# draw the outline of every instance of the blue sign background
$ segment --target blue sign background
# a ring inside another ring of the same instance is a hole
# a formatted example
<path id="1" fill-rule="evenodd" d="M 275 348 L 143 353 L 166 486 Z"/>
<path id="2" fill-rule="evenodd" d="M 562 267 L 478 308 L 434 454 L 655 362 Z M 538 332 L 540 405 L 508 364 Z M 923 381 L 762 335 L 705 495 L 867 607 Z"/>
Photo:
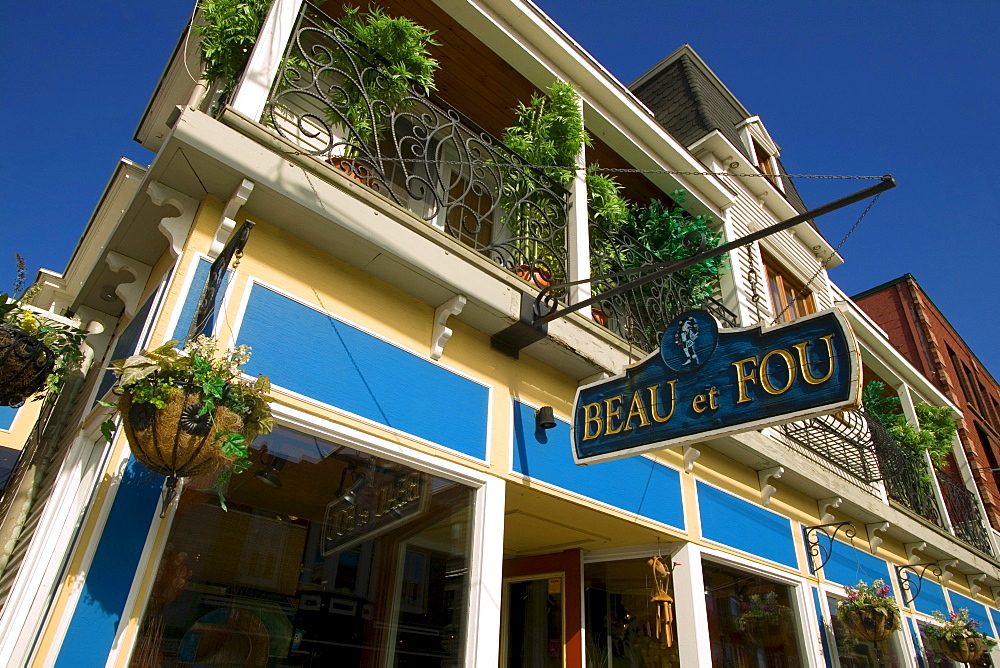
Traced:
<path id="1" fill-rule="evenodd" d="M 856 405 L 860 389 L 858 351 L 852 331 L 840 311 L 833 308 L 766 331 L 762 327 L 719 331 L 711 316 L 700 310 L 679 315 L 667 328 L 659 351 L 615 378 L 578 389 L 573 426 L 574 457 L 578 465 L 630 455 L 831 412 Z M 691 330 L 698 332 L 692 343 Z"/>

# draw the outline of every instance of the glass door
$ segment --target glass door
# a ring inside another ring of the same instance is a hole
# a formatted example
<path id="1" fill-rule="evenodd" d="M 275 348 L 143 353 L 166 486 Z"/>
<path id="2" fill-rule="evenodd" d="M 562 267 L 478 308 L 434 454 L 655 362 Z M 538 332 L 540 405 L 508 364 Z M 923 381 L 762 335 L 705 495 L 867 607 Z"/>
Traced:
<path id="1" fill-rule="evenodd" d="M 541 668 L 562 668 L 565 664 L 564 641 L 564 628 L 563 577 L 561 573 L 523 579 L 507 579 L 504 584 L 504 618 L 505 634 L 503 665 L 509 668 L 520 668 L 526 666 Z"/>

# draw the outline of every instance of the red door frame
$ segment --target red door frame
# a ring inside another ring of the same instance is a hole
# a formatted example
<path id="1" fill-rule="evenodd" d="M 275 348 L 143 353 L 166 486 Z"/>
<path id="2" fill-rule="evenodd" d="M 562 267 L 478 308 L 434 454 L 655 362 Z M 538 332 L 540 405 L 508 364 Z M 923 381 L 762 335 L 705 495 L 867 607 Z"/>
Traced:
<path id="1" fill-rule="evenodd" d="M 565 662 L 566 668 L 583 668 L 582 597 L 582 554 L 579 548 L 558 553 L 508 559 L 503 561 L 503 578 L 516 578 L 530 576 L 535 574 L 562 573 L 564 585 Z"/>

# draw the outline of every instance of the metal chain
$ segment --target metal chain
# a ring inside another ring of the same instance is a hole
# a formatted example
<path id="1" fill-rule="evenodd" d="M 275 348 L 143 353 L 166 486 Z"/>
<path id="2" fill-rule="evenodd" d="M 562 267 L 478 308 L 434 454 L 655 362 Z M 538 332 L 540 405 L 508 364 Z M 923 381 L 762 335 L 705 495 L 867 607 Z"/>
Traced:
<path id="1" fill-rule="evenodd" d="M 820 274 L 827 269 L 827 265 L 834 255 L 837 255 L 848 239 L 858 228 L 862 221 L 868 214 L 880 197 L 882 193 L 878 193 L 871 201 L 866 208 L 848 231 L 830 255 L 820 263 L 820 267 L 803 287 L 784 308 L 781 312 L 776 315 L 772 321 L 772 324 L 777 324 L 778 320 L 787 312 L 790 307 L 807 294 L 811 285 Z"/>
<path id="2" fill-rule="evenodd" d="M 761 304 L 762 298 L 759 288 L 759 274 L 757 270 L 757 264 L 752 244 L 744 247 L 747 253 L 748 268 L 747 275 L 748 280 L 751 286 L 751 301 L 758 322 L 762 322 L 761 309 Z"/>
<path id="3" fill-rule="evenodd" d="M 622 168 L 607 168 L 594 165 L 588 167 L 572 166 L 533 165 L 533 164 L 495 162 L 478 160 L 469 161 L 457 160 L 433 160 L 422 158 L 383 157 L 379 159 L 384 162 L 407 163 L 423 163 L 439 165 L 449 165 L 478 167 L 485 166 L 527 168 L 537 170 L 584 171 L 590 173 L 620 173 L 663 174 L 697 176 L 718 176 L 768 178 L 798 178 L 864 180 L 882 180 L 885 176 L 863 175 L 827 175 L 805 174 L 785 174 L 773 175 L 762 173 L 749 173 L 654 169 Z M 289 151 L 295 155 L 315 155 L 304 151 Z M 364 158 L 360 157 L 356 159 L 363 162 Z"/>

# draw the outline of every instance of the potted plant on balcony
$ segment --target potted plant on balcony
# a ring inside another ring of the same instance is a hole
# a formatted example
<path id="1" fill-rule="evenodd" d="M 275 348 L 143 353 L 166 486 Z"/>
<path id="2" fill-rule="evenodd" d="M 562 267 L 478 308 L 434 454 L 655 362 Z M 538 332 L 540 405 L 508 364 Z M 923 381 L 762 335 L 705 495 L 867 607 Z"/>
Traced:
<path id="1" fill-rule="evenodd" d="M 592 143 L 584 127 L 578 94 L 571 84 L 557 80 L 548 88 L 547 95 L 533 95 L 529 103 L 520 103 L 515 109 L 516 122 L 503 133 L 503 141 L 531 166 L 544 169 L 546 176 L 563 186 L 572 181 L 581 150 Z M 500 206 L 506 213 L 505 219 L 516 257 L 512 268 L 518 275 L 540 287 L 544 287 L 553 281 L 553 273 L 561 273 L 561 263 L 555 256 L 559 250 L 550 246 L 553 241 L 566 241 L 545 227 L 544 214 L 553 208 L 551 192 L 537 189 L 523 167 L 510 171 L 500 198 Z M 593 171 L 596 167 L 587 172 L 588 216 L 604 230 L 615 231 L 626 221 L 629 203 L 619 194 L 621 187 L 614 178 Z"/>
<path id="2" fill-rule="evenodd" d="M 785 627 L 788 623 L 790 610 L 788 606 L 778 603 L 776 590 L 764 593 L 752 594 L 740 601 L 739 606 L 740 613 L 736 621 L 737 626 L 746 636 L 750 642 L 766 649 L 774 649 L 782 646 L 785 641 Z"/>
<path id="3" fill-rule="evenodd" d="M 885 584 L 883 580 L 877 579 L 870 585 L 862 580 L 854 587 L 846 586 L 847 599 L 838 604 L 837 617 L 848 631 L 858 639 L 871 642 L 880 642 L 887 639 L 900 626 L 899 610 L 889 585 Z"/>
<path id="4" fill-rule="evenodd" d="M 168 478 L 163 507 L 169 504 L 179 478 L 220 471 L 220 483 L 249 466 L 248 447 L 258 435 L 269 433 L 274 425 L 268 404 L 269 378 L 243 379 L 241 368 L 250 359 L 247 345 L 220 351 L 214 338 L 201 336 L 178 349 L 176 340 L 111 364 L 118 379 L 113 391 L 120 396 L 112 414 L 102 425 L 103 434 L 110 442 L 114 428 L 113 417 L 119 415 L 132 455 L 152 471 Z"/>
<path id="5" fill-rule="evenodd" d="M 866 384 L 862 393 L 862 402 L 867 413 L 881 422 L 890 436 L 900 445 L 905 447 L 914 455 L 922 460 L 924 451 L 928 454 L 934 467 L 939 470 L 944 468 L 951 453 L 956 427 L 950 408 L 934 406 L 921 402 L 914 406 L 920 426 L 916 427 L 909 423 L 901 410 L 899 397 L 885 395 L 885 384 L 878 381 L 873 381 Z M 921 475 L 926 482 L 930 482 L 930 477 L 921 465 Z"/>
<path id="6" fill-rule="evenodd" d="M 239 76 L 243 71 L 259 35 L 271 4 L 271 0 L 200 0 L 199 5 L 203 22 L 193 26 L 193 30 L 201 38 L 200 53 L 204 79 L 215 84 L 220 91 L 220 98 L 217 104 L 225 104 L 234 89 Z"/>
<path id="7" fill-rule="evenodd" d="M 17 407 L 34 394 L 40 397 L 58 392 L 68 374 L 79 368 L 83 356 L 80 347 L 87 335 L 86 331 L 46 317 L 43 311 L 29 306 L 39 289 L 37 285 L 32 287 L 15 297 L 0 292 L 0 405 Z M 20 254 L 16 254 L 17 274 L 13 291 L 15 295 L 22 290 L 26 275 L 25 263 Z M 45 394 L 37 394 L 45 387 Z"/>
<path id="8" fill-rule="evenodd" d="M 923 626 L 924 636 L 937 645 L 938 651 L 954 661 L 966 663 L 970 663 L 979 659 L 986 650 L 995 646 L 997 642 L 979 630 L 981 625 L 978 621 L 970 619 L 968 609 L 963 608 L 956 612 L 954 611 L 947 617 L 937 610 L 932 613 L 938 623 Z"/>

